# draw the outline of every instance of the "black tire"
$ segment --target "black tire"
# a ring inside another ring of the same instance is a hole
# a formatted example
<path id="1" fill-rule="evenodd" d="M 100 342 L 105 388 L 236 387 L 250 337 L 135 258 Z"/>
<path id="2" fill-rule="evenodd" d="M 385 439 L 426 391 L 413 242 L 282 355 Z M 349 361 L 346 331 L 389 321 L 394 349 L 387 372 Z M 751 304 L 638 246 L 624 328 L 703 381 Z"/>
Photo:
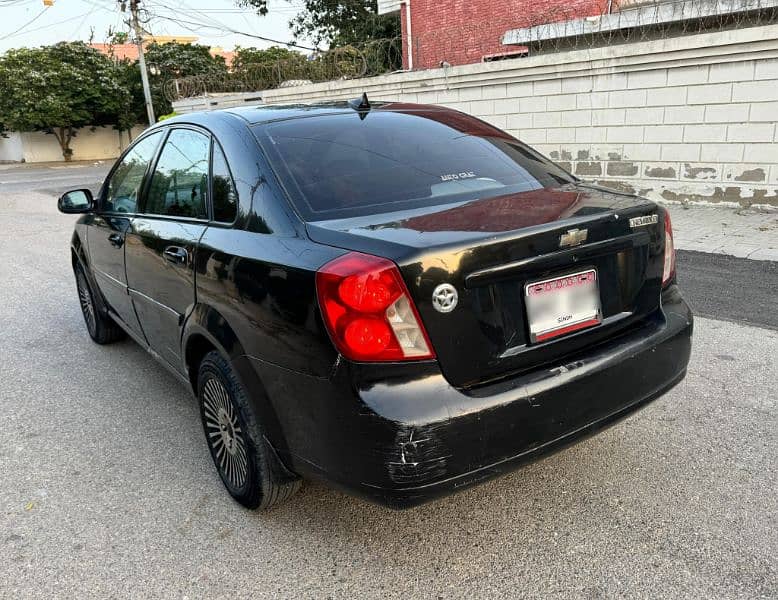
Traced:
<path id="1" fill-rule="evenodd" d="M 87 330 L 93 341 L 101 345 L 111 343 L 125 338 L 127 333 L 107 314 L 101 308 L 95 300 L 95 296 L 91 286 L 81 265 L 77 264 L 75 268 L 75 275 L 79 301 Z"/>
<path id="2" fill-rule="evenodd" d="M 200 364 L 198 374 L 198 396 L 201 418 L 206 439 L 214 464 L 227 490 L 237 502 L 250 509 L 266 509 L 285 501 L 301 487 L 301 480 L 283 467 L 266 439 L 261 425 L 249 401 L 248 396 L 230 363 L 217 352 L 213 351 L 205 355 Z"/>

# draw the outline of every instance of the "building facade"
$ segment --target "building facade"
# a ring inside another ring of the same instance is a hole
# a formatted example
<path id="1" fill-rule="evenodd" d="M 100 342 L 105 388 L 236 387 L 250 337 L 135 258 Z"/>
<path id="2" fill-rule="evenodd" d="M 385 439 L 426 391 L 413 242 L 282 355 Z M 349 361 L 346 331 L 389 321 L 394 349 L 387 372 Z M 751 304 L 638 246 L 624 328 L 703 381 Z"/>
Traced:
<path id="1" fill-rule="evenodd" d="M 378 0 L 378 9 L 381 14 L 399 12 L 402 26 L 404 68 L 409 70 L 439 67 L 443 64 L 460 65 L 519 56 L 526 53 L 526 46 L 503 43 L 503 36 L 508 30 L 601 15 L 615 9 L 617 2 L 610 0 Z"/>

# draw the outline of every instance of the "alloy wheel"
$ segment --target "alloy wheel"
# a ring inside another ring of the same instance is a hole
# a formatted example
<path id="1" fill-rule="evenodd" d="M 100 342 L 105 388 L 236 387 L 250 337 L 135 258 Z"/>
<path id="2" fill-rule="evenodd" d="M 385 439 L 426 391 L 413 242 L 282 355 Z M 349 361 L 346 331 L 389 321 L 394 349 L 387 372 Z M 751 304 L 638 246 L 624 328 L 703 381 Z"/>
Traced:
<path id="1" fill-rule="evenodd" d="M 96 330 L 96 318 L 95 309 L 91 293 L 83 273 L 79 271 L 77 278 L 77 284 L 79 300 L 86 324 L 90 334 L 94 334 Z"/>
<path id="2" fill-rule="evenodd" d="M 248 467 L 246 440 L 243 430 L 240 425 L 236 409 L 225 386 L 217 378 L 209 378 L 203 388 L 203 411 L 206 434 L 218 466 L 224 479 L 232 486 L 237 489 L 241 488 L 246 482 Z"/>

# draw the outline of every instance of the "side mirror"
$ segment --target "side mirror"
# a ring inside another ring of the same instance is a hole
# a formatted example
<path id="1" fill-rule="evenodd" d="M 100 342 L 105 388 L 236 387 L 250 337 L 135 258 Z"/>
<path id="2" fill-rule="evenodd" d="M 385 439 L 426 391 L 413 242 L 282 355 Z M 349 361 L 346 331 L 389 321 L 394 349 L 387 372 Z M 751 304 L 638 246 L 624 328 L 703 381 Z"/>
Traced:
<path id="1" fill-rule="evenodd" d="M 60 212 L 67 214 L 78 214 L 92 212 L 94 205 L 94 200 L 91 191 L 87 189 L 79 189 L 66 192 L 58 199 L 58 208 Z"/>

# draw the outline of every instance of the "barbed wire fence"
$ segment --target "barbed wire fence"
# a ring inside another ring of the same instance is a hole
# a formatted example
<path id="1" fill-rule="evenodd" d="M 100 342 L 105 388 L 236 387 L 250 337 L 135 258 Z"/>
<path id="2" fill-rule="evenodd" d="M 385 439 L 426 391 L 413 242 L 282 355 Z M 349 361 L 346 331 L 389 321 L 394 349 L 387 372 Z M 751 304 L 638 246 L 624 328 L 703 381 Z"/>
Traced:
<path id="1" fill-rule="evenodd" d="M 348 45 L 306 55 L 301 54 L 297 56 L 243 66 L 239 71 L 216 75 L 211 74 L 173 79 L 163 83 L 163 92 L 168 100 L 173 101 L 207 94 L 253 92 L 281 87 L 336 80 L 361 78 L 388 73 L 402 69 L 402 41 L 398 38 L 372 40 L 362 45 Z"/>
<path id="2" fill-rule="evenodd" d="M 656 1 L 622 0 L 612 2 L 612 12 L 591 18 L 559 18 L 547 19 L 542 23 L 529 23 L 502 39 L 505 44 L 525 44 L 530 53 L 553 52 L 609 46 L 624 43 L 631 43 L 743 28 L 774 23 L 778 21 L 778 0 L 662 0 Z"/>
<path id="3" fill-rule="evenodd" d="M 778 23 L 778 0 L 668 0 L 653 2 L 637 0 L 612 0 L 609 13 L 582 18 L 566 8 L 534 14 L 503 15 L 506 33 L 495 38 L 493 23 L 478 23 L 437 30 L 432 33 L 414 36 L 411 48 L 415 70 L 439 68 L 446 65 L 452 53 L 468 62 L 510 59 L 530 55 L 586 49 Z M 403 70 L 403 39 L 399 38 L 374 40 L 360 45 L 349 45 L 273 61 L 242 66 L 240 70 L 224 74 L 187 77 L 167 81 L 163 85 L 164 95 L 171 101 L 207 95 L 252 92 L 311 83 L 376 76 Z"/>

